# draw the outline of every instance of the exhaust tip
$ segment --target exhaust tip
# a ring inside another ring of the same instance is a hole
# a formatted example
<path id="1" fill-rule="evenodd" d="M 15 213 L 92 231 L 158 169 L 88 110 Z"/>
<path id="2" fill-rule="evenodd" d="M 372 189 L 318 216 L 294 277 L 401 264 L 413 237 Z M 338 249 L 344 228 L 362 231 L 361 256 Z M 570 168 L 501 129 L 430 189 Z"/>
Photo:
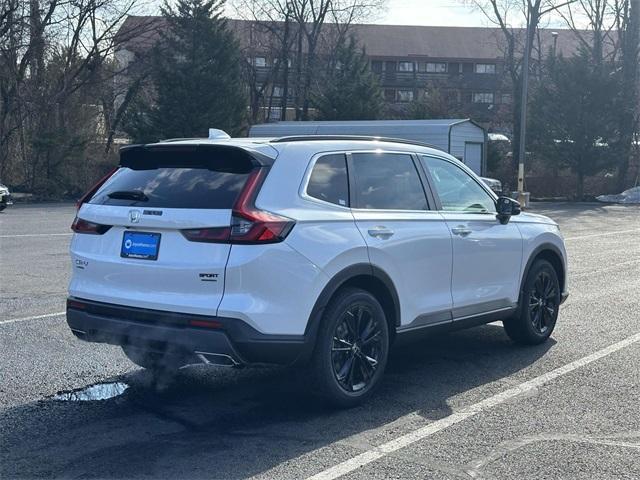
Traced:
<path id="1" fill-rule="evenodd" d="M 229 355 L 225 354 L 206 352 L 194 352 L 200 361 L 205 364 L 209 364 L 214 365 L 228 367 L 237 367 L 241 366 L 241 363 Z"/>

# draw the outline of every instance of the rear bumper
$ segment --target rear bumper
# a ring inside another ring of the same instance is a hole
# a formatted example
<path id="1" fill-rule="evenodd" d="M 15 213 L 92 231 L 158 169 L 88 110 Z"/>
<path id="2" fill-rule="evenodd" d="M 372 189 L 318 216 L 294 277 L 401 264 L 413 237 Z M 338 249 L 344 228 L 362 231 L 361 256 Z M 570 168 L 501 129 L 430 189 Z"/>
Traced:
<path id="1" fill-rule="evenodd" d="M 179 313 L 130 307 L 86 300 L 70 297 L 67 302 L 67 322 L 73 333 L 82 340 L 124 346 L 133 346 L 161 353 L 165 352 L 178 353 L 187 358 L 227 358 L 230 365 L 260 364 L 275 364 L 286 365 L 305 360 L 312 346 L 305 336 L 281 335 L 266 335 L 257 331 L 242 321 L 237 319 Z"/>

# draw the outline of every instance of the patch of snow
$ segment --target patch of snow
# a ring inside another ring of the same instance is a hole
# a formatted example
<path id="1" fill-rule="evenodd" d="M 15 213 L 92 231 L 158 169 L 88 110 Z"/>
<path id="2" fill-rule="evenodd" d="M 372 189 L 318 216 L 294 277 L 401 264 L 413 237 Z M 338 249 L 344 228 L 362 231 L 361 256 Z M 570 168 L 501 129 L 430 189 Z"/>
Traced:
<path id="1" fill-rule="evenodd" d="M 595 198 L 601 202 L 611 203 L 628 204 L 640 204 L 640 186 L 631 188 L 625 191 L 620 194 L 608 195 L 601 195 Z"/>

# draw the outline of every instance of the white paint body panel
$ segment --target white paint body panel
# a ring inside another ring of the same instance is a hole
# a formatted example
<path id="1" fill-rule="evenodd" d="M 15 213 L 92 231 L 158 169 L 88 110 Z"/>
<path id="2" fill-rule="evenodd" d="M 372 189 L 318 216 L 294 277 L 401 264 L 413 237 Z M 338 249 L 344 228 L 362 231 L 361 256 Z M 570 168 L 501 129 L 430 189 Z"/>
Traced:
<path id="1" fill-rule="evenodd" d="M 161 216 L 141 215 L 137 223 L 131 223 L 128 213 L 132 210 L 143 211 L 143 207 L 131 207 L 84 204 L 78 213 L 81 218 L 93 222 L 113 226 L 102 235 L 74 234 L 70 248 L 72 260 L 72 276 L 68 293 L 75 297 L 108 303 L 160 310 L 208 315 L 215 315 L 222 296 L 224 285 L 224 271 L 230 249 L 229 245 L 190 242 L 180 233 L 179 229 L 230 225 L 231 210 L 178 209 L 162 208 L 153 210 L 163 211 Z M 126 230 L 159 233 L 161 237 L 158 259 L 154 261 L 120 257 L 123 235 Z M 216 281 L 202 281 L 199 274 L 217 275 Z"/>
<path id="2" fill-rule="evenodd" d="M 218 310 L 218 316 L 241 319 L 262 333 L 300 335 L 304 334 L 310 313 L 316 300 L 329 279 L 318 267 L 285 243 L 266 245 L 232 245 L 226 269 L 224 296 Z"/>
<path id="3" fill-rule="evenodd" d="M 450 233 L 438 212 L 376 211 L 354 210 L 357 225 L 368 246 L 371 263 L 388 274 L 394 283 L 400 300 L 401 326 L 408 325 L 422 315 L 433 314 L 450 310 L 452 305 L 451 284 L 452 243 Z M 373 237 L 368 232 L 381 227 L 391 230 L 394 234 L 388 238 Z"/>
<path id="4" fill-rule="evenodd" d="M 454 317 L 464 317 L 466 308 L 485 304 L 487 311 L 511 306 L 518 301 L 520 278 L 523 266 L 523 243 L 520 231 L 514 222 L 503 225 L 497 220 L 495 214 L 474 214 L 458 212 L 443 212 L 442 216 L 446 221 L 449 230 L 453 232 L 457 228 L 464 228 L 471 232 L 464 237 L 452 233 L 453 245 L 453 255 L 452 290 Z"/>
<path id="5" fill-rule="evenodd" d="M 355 210 L 304 197 L 304 186 L 310 163 L 315 156 L 326 153 L 377 149 L 443 156 L 442 152 L 420 146 L 381 142 L 341 141 L 305 141 L 252 147 L 261 152 L 272 151 L 277 158 L 256 199 L 256 207 L 293 219 L 297 223 L 284 242 L 270 245 L 229 245 L 188 242 L 178 229 L 230 225 L 231 210 L 181 209 L 162 209 L 162 216 L 141 216 L 138 224 L 131 224 L 128 214 L 130 207 L 83 205 L 78 214 L 86 220 L 114 226 L 103 235 L 75 234 L 71 244 L 73 273 L 69 289 L 70 295 L 91 300 L 142 308 L 238 318 L 264 334 L 303 335 L 312 310 L 322 291 L 337 274 L 353 265 L 372 264 L 386 273 L 395 285 L 399 297 L 402 327 L 408 325 L 418 317 L 500 301 L 517 303 L 522 273 L 531 254 L 543 243 L 553 244 L 561 253 L 566 264 L 566 253 L 557 226 L 545 217 L 524 213 L 511 219 L 509 225 L 501 225 L 495 217 L 433 211 L 413 212 Z M 123 232 L 127 229 L 162 233 L 158 261 L 120 258 Z M 387 225 L 395 234 L 386 240 L 369 236 L 368 229 Z M 460 224 L 468 226 L 473 232 L 465 239 L 452 235 L 449 229 Z M 219 282 L 202 282 L 199 273 L 217 273 Z M 238 145 L 253 145 L 244 138 Z M 214 143 L 234 143 L 230 140 Z"/>

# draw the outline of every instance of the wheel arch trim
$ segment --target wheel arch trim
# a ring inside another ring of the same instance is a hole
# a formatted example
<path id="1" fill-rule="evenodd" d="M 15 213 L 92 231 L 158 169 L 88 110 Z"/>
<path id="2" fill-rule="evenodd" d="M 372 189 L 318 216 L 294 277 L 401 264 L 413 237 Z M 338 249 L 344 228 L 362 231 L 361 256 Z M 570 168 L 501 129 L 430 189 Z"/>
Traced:
<path id="1" fill-rule="evenodd" d="M 521 297 L 525 282 L 531 268 L 535 260 L 539 258 L 542 253 L 549 252 L 555 256 L 558 261 L 559 266 L 561 270 L 559 280 L 561 288 L 561 294 L 565 294 L 566 284 L 566 259 L 560 248 L 552 243 L 544 243 L 537 246 L 531 253 L 523 270 L 520 282 L 519 293 L 519 297 Z"/>
<path id="2" fill-rule="evenodd" d="M 396 327 L 400 325 L 401 314 L 399 297 L 394 283 L 387 273 L 379 267 L 366 263 L 358 263 L 345 268 L 333 276 L 325 286 L 316 301 L 309 317 L 305 333 L 310 339 L 314 343 L 322 315 L 329 302 L 336 292 L 349 281 L 357 277 L 367 276 L 379 280 L 384 286 L 388 292 L 392 300 Z"/>

